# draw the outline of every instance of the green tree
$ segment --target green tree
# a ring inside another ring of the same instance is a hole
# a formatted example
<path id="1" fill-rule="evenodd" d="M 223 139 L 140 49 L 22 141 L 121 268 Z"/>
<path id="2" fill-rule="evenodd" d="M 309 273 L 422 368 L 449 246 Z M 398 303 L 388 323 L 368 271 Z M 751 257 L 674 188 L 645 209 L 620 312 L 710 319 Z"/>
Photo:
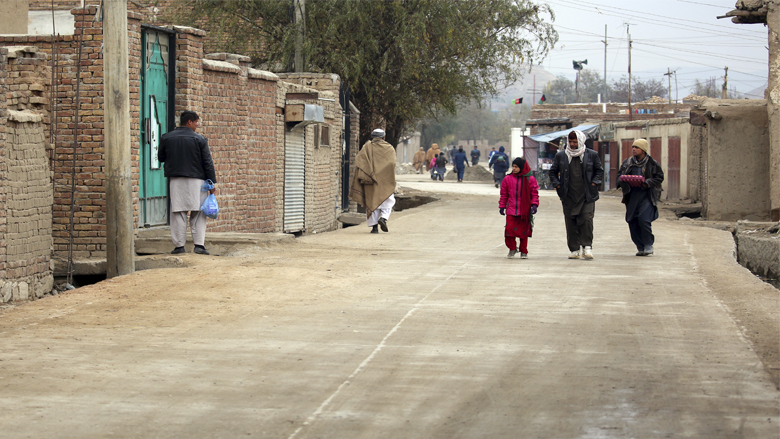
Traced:
<path id="1" fill-rule="evenodd" d="M 543 90 L 543 93 L 548 104 L 564 104 L 576 102 L 575 89 L 575 82 L 560 74 L 557 78 L 551 81 L 546 84 Z"/>
<path id="2" fill-rule="evenodd" d="M 644 81 L 640 78 L 636 77 L 632 77 L 631 98 L 631 102 L 639 102 L 647 100 L 654 96 L 663 97 L 668 96 L 668 89 L 664 86 L 662 81 L 658 79 L 649 79 Z M 628 102 L 628 76 L 622 76 L 619 80 L 613 81 L 610 93 L 610 100 L 614 102 Z"/>
<path id="3" fill-rule="evenodd" d="M 336 73 L 349 84 L 353 100 L 361 113 L 361 138 L 364 142 L 376 126 L 385 126 L 389 143 L 396 144 L 399 138 L 418 121 L 439 111 L 455 112 L 458 102 L 476 101 L 494 94 L 503 84 L 516 82 L 524 72 L 516 66 L 532 64 L 542 59 L 557 40 L 557 34 L 545 17 L 554 18 L 549 6 L 528 0 L 391 0 L 384 1 L 326 0 L 309 1 L 305 5 L 305 20 L 295 24 L 292 0 L 215 0 L 192 2 L 182 18 L 192 25 L 199 25 L 213 32 L 219 50 L 251 54 L 255 64 L 274 71 L 290 71 L 298 37 L 302 32 L 305 36 L 302 48 L 308 71 Z"/>

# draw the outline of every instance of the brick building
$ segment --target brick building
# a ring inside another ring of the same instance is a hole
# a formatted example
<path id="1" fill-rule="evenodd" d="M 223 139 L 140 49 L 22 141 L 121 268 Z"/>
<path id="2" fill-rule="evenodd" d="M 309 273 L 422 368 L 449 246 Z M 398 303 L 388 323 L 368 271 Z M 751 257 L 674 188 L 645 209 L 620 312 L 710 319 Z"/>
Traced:
<path id="1" fill-rule="evenodd" d="M 297 74 L 279 75 L 251 68 L 249 57 L 224 53 L 203 54 L 204 31 L 180 26 L 155 27 L 142 24 L 144 16 L 130 10 L 128 20 L 134 221 L 138 228 L 167 225 L 167 191 L 156 158 L 155 139 L 178 124 L 178 115 L 185 110 L 194 110 L 204 118 L 200 132 L 208 138 L 216 168 L 220 217 L 209 221 L 208 232 L 275 232 L 308 233 L 332 230 L 340 226 L 336 218 L 345 206 L 343 184 L 354 169 L 359 119 L 351 102 L 350 137 L 346 139 L 339 76 L 326 74 Z M 21 59 L 5 66 L 12 76 L 7 78 L 7 105 L 35 115 L 36 132 L 46 156 L 49 189 L 50 243 L 44 259 L 33 263 L 49 264 L 52 255 L 61 267 L 70 250 L 71 228 L 74 259 L 105 258 L 106 218 L 103 93 L 102 22 L 96 19 L 97 6 L 73 9 L 75 35 L 0 35 L 0 46 L 23 46 L 15 51 Z M 288 107 L 299 103 L 319 108 L 325 117 L 318 123 L 293 124 L 284 119 Z M 300 179 L 292 177 L 289 164 L 294 158 L 289 140 L 295 136 L 302 139 Z M 23 117 L 2 117 L 0 127 L 10 130 Z M 301 222 L 288 228 L 286 218 L 300 214 Z M 301 194 L 287 189 L 296 183 L 301 185 Z M 344 158 L 346 140 L 351 144 L 350 154 Z M 300 202 L 291 207 L 290 198 L 301 197 Z M 154 94 L 153 87 L 161 87 L 165 90 Z M 157 83 L 149 80 L 157 72 Z"/>

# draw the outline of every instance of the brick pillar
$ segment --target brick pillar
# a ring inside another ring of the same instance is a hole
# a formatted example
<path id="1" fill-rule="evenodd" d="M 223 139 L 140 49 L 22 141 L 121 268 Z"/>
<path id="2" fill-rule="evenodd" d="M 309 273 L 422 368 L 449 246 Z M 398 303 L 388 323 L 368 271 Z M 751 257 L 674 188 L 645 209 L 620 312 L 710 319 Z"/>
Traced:
<path id="1" fill-rule="evenodd" d="M 0 185 L 0 278 L 6 278 L 7 260 L 6 236 L 7 230 L 7 211 L 6 207 L 7 193 L 8 188 L 7 185 Z M 7 120 L 7 105 L 5 99 L 0 99 L 0 180 L 5 181 L 7 178 L 7 166 L 6 162 L 7 150 L 6 140 Z M 0 90 L 6 86 L 7 78 L 7 49 L 0 47 Z M 11 300 L 12 292 L 10 288 L 4 288 L 0 293 L 0 302 L 6 302 Z"/>
<path id="2" fill-rule="evenodd" d="M 203 70 L 202 66 L 203 60 L 203 39 L 207 32 L 196 28 L 177 26 L 170 26 L 176 33 L 176 81 L 175 112 L 178 118 L 182 111 L 189 110 L 201 113 L 203 106 Z"/>

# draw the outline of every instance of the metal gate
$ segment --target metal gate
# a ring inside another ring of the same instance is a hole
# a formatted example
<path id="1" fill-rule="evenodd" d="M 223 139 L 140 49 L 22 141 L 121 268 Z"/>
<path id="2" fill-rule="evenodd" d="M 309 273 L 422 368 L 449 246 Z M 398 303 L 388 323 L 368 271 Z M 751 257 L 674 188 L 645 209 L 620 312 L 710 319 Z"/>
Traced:
<path id="1" fill-rule="evenodd" d="M 172 105 L 169 105 L 170 86 L 169 81 L 171 69 L 169 52 L 171 35 L 165 32 L 151 29 L 142 29 L 141 106 L 141 141 L 139 159 L 140 177 L 139 200 L 139 226 L 144 227 L 168 224 L 168 198 L 167 183 L 161 164 L 157 158 L 160 137 L 168 131 Z"/>
<path id="2" fill-rule="evenodd" d="M 669 137 L 668 142 L 668 181 L 667 179 L 668 194 L 667 199 L 675 200 L 680 198 L 680 182 L 681 160 L 681 141 L 680 137 Z"/>
<path id="3" fill-rule="evenodd" d="M 305 188 L 305 129 L 299 128 L 291 130 L 287 130 L 285 138 L 285 173 L 284 196 L 284 209 L 283 232 L 298 232 L 304 230 Z"/>

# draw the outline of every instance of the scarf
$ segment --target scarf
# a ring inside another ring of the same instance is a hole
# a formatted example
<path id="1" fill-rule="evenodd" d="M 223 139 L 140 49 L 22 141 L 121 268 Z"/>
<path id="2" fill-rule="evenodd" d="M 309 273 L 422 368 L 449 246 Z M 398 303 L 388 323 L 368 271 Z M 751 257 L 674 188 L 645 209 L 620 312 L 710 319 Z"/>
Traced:
<path id="1" fill-rule="evenodd" d="M 627 170 L 627 174 L 631 174 L 631 167 L 637 167 L 641 169 L 641 175 L 645 176 L 645 170 L 650 158 L 650 154 L 645 154 L 645 156 L 642 160 L 638 160 L 635 156 L 630 157 L 629 165 Z"/>
<path id="2" fill-rule="evenodd" d="M 584 133 L 578 130 L 573 130 L 577 137 L 578 143 L 578 149 L 571 149 L 568 144 L 568 140 L 565 148 L 565 152 L 568 158 L 568 162 L 570 163 L 574 157 L 579 157 L 583 155 L 586 149 L 586 137 Z"/>
<path id="3" fill-rule="evenodd" d="M 350 193 L 350 199 L 365 207 L 368 217 L 383 202 L 393 194 L 396 188 L 395 171 L 396 154 L 394 148 L 381 138 L 375 138 L 367 142 L 359 152 L 355 160 L 355 174 L 352 181 Z"/>

